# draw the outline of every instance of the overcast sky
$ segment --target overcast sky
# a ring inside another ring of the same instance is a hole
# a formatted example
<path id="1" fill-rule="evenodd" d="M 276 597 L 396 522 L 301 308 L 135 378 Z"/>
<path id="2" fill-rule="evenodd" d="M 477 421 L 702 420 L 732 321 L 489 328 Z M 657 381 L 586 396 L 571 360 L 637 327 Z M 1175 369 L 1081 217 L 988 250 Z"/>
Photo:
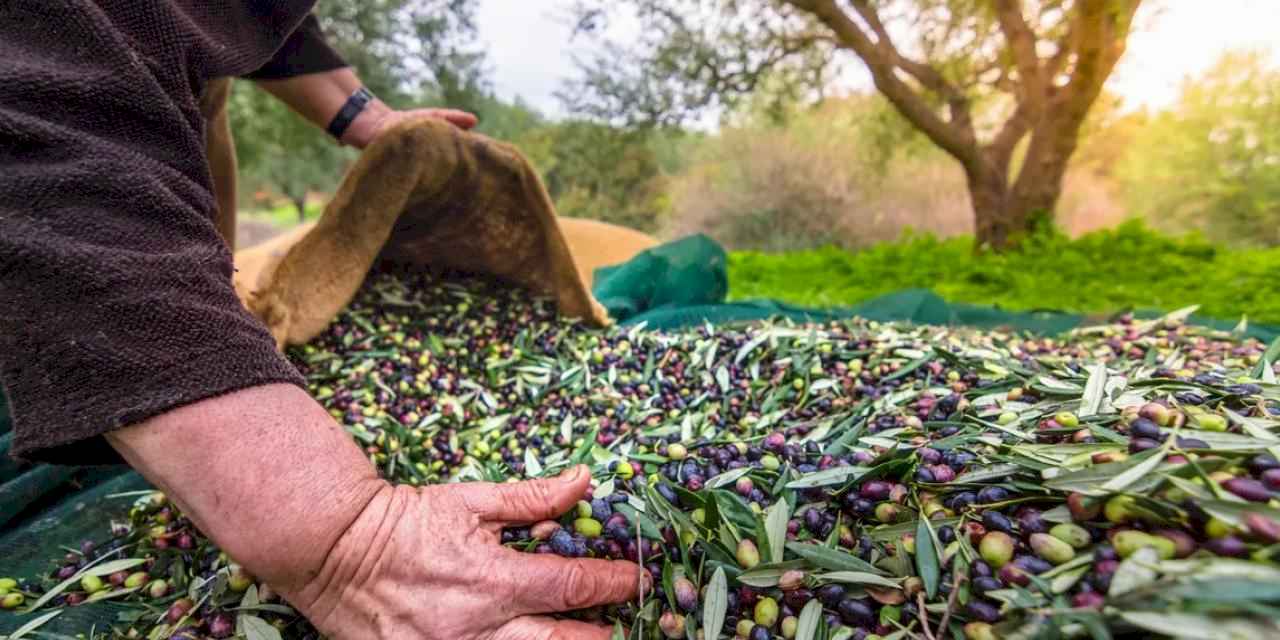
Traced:
<path id="1" fill-rule="evenodd" d="M 1165 0 L 1158 4 L 1148 0 L 1139 17 L 1154 26 L 1131 37 L 1128 52 L 1110 83 L 1110 88 L 1124 96 L 1128 104 L 1167 105 L 1176 98 L 1179 81 L 1186 75 L 1204 70 L 1224 49 L 1242 47 L 1265 47 L 1280 57 L 1280 0 Z M 500 96 L 510 99 L 519 96 L 543 112 L 554 115 L 561 113 L 553 94 L 564 78 L 574 74 L 571 53 L 582 46 L 569 43 L 570 26 L 565 18 L 567 0 L 480 0 L 479 21 L 481 37 L 486 44 L 496 89 Z M 863 72 L 849 79 L 851 85 L 869 86 Z"/>

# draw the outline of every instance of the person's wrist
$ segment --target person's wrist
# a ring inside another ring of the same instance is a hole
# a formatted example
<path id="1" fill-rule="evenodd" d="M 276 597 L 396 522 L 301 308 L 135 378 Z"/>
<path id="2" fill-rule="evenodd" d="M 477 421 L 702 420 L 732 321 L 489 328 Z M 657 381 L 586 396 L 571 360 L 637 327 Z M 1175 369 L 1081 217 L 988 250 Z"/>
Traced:
<path id="1" fill-rule="evenodd" d="M 220 544 L 229 555 L 260 579 L 289 596 L 302 593 L 315 583 L 332 561 L 330 556 L 343 546 L 343 541 L 352 536 L 357 523 L 367 519 L 369 512 L 378 509 L 386 501 L 379 499 L 393 488 L 387 481 L 374 478 L 334 479 L 324 508 L 287 524 L 286 530 L 267 531 L 245 529 L 226 531 Z M 244 507 L 271 511 L 271 505 L 257 504 Z"/>
<path id="2" fill-rule="evenodd" d="M 287 600 L 302 612 L 320 629 L 331 627 L 326 616 L 355 608 L 371 611 L 378 609 L 378 602 L 344 601 L 361 596 L 360 582 L 373 578 L 377 564 L 385 558 L 388 547 L 393 541 L 389 539 L 396 529 L 395 525 L 406 514 L 416 489 L 406 486 L 395 486 L 382 481 L 377 491 L 370 495 L 358 513 L 346 525 L 338 537 L 322 542 L 326 551 L 320 564 L 295 573 L 298 578 L 278 587 Z"/>
<path id="3" fill-rule="evenodd" d="M 360 149 L 365 148 L 373 139 L 376 135 L 384 118 L 391 113 L 392 109 L 379 99 L 375 97 L 352 121 L 340 139 L 341 143 Z"/>

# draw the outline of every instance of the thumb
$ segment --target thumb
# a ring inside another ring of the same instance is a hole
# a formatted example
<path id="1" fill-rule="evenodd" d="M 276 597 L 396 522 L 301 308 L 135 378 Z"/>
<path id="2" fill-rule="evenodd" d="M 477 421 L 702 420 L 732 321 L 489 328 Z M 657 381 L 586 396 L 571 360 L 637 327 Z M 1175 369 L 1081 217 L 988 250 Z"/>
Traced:
<path id="1" fill-rule="evenodd" d="M 565 471 L 555 478 L 539 479 L 514 483 L 468 483 L 459 485 L 459 489 L 466 488 L 469 493 L 464 496 L 474 511 L 484 519 L 489 521 L 526 523 L 554 518 L 567 511 L 583 498 L 591 479 L 588 468 L 584 465 L 578 465 Z"/>

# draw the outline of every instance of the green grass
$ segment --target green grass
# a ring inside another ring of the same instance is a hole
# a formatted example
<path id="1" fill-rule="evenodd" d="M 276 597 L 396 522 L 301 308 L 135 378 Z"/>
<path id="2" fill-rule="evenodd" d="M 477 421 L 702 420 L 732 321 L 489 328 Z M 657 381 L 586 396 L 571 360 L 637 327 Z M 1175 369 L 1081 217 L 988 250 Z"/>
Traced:
<path id="1" fill-rule="evenodd" d="M 268 209 L 241 210 L 238 215 L 249 220 L 269 223 L 281 228 L 288 228 L 299 224 L 296 208 L 291 203 Z M 324 203 L 309 203 L 306 208 L 308 221 L 318 217 L 323 212 Z"/>
<path id="2" fill-rule="evenodd" d="M 802 305 L 826 307 L 851 305 L 897 289 L 930 288 L 949 301 L 996 305 L 1013 310 L 1049 309 L 1083 313 L 1109 313 L 1131 309 L 1175 309 L 1199 303 L 1201 315 L 1233 320 L 1247 315 L 1251 323 L 1280 324 L 1280 248 L 1233 250 L 1215 246 L 1198 237 L 1171 238 L 1154 233 L 1137 223 L 1128 223 L 1114 230 L 1091 233 L 1074 240 L 1055 234 L 1034 235 L 1019 250 L 1004 254 L 974 254 L 972 237 L 941 240 L 921 235 L 855 252 L 832 247 L 779 254 L 736 252 L 729 257 L 730 299 L 771 298 Z"/>

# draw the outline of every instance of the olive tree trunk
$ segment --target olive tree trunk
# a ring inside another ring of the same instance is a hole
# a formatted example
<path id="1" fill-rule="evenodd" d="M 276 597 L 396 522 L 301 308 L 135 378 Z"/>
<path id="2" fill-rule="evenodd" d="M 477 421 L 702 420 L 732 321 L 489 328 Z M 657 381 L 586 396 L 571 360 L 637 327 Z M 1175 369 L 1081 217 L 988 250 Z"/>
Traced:
<path id="1" fill-rule="evenodd" d="M 979 141 L 968 92 L 929 63 L 910 58 L 897 48 L 879 13 L 878 4 L 869 0 L 783 0 L 792 7 L 807 13 L 828 29 L 838 46 L 857 54 L 867 66 L 876 87 L 904 118 L 963 166 L 975 215 L 975 228 L 978 245 L 1001 249 L 1013 246 L 1042 219 L 1051 219 L 1062 189 L 1063 179 L 1086 115 L 1124 51 L 1133 16 L 1142 0 L 1077 0 L 1068 10 L 1065 29 L 1052 42 L 1038 35 L 1024 16 L 1022 0 L 989 0 L 1003 38 L 1006 62 L 994 87 L 1013 97 L 1013 111 L 989 141 Z M 1015 178 L 1011 173 L 1014 149 L 1029 137 L 1026 153 Z M 1053 53 L 1046 56 L 1038 52 L 1042 45 Z"/>
<path id="2" fill-rule="evenodd" d="M 292 195 L 288 197 L 298 213 L 298 221 L 300 224 L 306 222 L 306 193 L 305 191 L 300 195 Z"/>

